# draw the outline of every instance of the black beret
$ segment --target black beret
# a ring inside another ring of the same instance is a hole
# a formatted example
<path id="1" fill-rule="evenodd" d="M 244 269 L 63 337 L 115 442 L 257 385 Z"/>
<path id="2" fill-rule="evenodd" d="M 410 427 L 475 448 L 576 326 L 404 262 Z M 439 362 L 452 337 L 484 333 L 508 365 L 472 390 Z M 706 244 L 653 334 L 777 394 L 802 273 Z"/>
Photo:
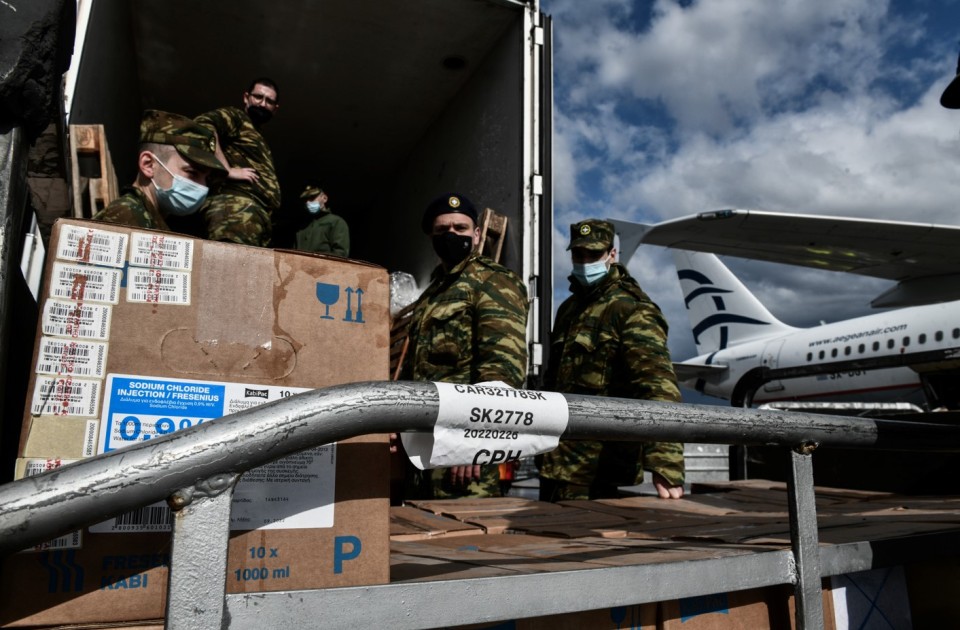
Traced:
<path id="1" fill-rule="evenodd" d="M 451 213 L 458 213 L 463 214 L 471 218 L 475 226 L 478 225 L 479 217 L 477 210 L 471 201 L 462 195 L 455 193 L 446 193 L 431 201 L 425 209 L 421 224 L 422 231 L 427 234 L 431 233 L 434 219 L 441 215 Z"/>

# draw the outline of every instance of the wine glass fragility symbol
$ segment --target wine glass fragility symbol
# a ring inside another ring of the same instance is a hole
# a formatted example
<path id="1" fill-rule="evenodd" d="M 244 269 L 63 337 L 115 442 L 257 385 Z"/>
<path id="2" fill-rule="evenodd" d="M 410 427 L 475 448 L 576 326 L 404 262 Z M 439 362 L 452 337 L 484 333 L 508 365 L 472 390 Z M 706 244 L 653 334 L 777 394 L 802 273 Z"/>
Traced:
<path id="1" fill-rule="evenodd" d="M 320 318 L 325 319 L 335 319 L 329 313 L 330 306 L 336 304 L 339 299 L 339 285 L 323 283 L 318 282 L 316 286 L 316 294 L 317 298 L 326 308 L 325 314 Z"/>

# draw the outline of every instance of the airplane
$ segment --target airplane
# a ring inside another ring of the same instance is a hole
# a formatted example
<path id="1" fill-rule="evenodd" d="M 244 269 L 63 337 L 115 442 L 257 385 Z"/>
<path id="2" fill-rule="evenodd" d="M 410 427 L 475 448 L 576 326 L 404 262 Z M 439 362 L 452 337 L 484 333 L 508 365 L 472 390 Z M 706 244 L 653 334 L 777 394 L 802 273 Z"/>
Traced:
<path id="1" fill-rule="evenodd" d="M 740 406 L 782 401 L 925 401 L 932 408 L 960 408 L 960 231 L 960 227 L 734 209 L 724 209 L 648 225 L 610 219 L 618 231 L 622 261 L 628 261 L 641 243 L 674 248 L 674 256 L 699 356 L 675 364 L 678 380 L 685 386 Z M 897 280 L 898 284 L 872 301 L 873 306 L 898 307 L 884 312 L 808 328 L 791 327 L 775 318 L 717 257 L 714 253 Z"/>

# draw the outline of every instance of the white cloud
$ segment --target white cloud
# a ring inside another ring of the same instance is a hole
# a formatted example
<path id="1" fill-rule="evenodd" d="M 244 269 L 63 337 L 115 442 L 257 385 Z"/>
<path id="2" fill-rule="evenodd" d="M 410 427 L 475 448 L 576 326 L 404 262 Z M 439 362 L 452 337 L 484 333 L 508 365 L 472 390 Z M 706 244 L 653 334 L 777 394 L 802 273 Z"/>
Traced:
<path id="1" fill-rule="evenodd" d="M 779 211 L 947 223 L 956 222 L 956 201 L 960 196 L 960 179 L 954 175 L 960 159 L 960 140 L 955 131 L 956 120 L 936 102 L 938 94 L 932 89 L 916 107 L 890 114 L 867 97 L 829 107 L 823 106 L 758 122 L 750 132 L 735 139 L 722 141 L 700 136 L 682 146 L 669 160 L 624 182 L 612 197 L 624 205 L 628 201 L 652 209 L 662 219 L 724 207 L 745 207 Z"/>
<path id="2" fill-rule="evenodd" d="M 886 2 L 873 0 L 782 0 L 774 3 L 757 0 L 706 0 L 684 7 L 670 0 L 659 0 L 653 4 L 652 21 L 644 32 L 637 32 L 635 23 L 622 17 L 638 10 L 646 3 L 601 3 L 608 8 L 605 13 L 589 2 L 548 4 L 563 26 L 556 58 L 557 69 L 561 74 L 576 73 L 577 81 L 570 89 L 570 100 L 577 105 L 589 104 L 603 91 L 662 101 L 683 131 L 724 133 L 771 108 L 795 107 L 800 96 L 809 95 L 812 82 L 819 81 L 854 92 L 866 90 L 879 73 L 884 34 L 893 29 Z"/>

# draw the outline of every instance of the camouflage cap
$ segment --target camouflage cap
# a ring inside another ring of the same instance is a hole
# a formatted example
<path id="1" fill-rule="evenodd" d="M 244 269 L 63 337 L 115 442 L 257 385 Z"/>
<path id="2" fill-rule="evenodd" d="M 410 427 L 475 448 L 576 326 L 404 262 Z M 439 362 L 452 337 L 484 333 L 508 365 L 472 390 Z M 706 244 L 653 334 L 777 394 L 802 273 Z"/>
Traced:
<path id="1" fill-rule="evenodd" d="M 956 76 L 954 78 L 941 95 L 940 102 L 943 107 L 951 109 L 960 109 L 960 59 L 958 59 L 958 64 Z"/>
<path id="2" fill-rule="evenodd" d="M 570 225 L 571 240 L 567 250 L 578 247 L 596 251 L 604 251 L 613 247 L 614 237 L 614 226 L 609 222 L 598 219 L 589 219 Z"/>
<path id="3" fill-rule="evenodd" d="M 212 132 L 189 118 L 181 115 L 157 110 L 146 110 L 143 115 L 140 127 L 140 142 L 161 144 L 174 146 L 180 155 L 194 164 L 225 174 L 226 170 L 216 156 L 216 138 Z"/>
<path id="4" fill-rule="evenodd" d="M 432 230 L 433 223 L 436 217 L 450 213 L 458 213 L 463 214 L 471 218 L 475 226 L 478 226 L 479 216 L 477 210 L 471 201 L 462 195 L 455 193 L 446 193 L 439 196 L 430 203 L 425 210 L 421 223 L 422 232 L 429 234 Z"/>
<path id="5" fill-rule="evenodd" d="M 313 199 L 324 192 L 322 188 L 315 184 L 311 184 L 306 186 L 302 193 L 300 195 L 300 199 L 305 200 Z"/>

